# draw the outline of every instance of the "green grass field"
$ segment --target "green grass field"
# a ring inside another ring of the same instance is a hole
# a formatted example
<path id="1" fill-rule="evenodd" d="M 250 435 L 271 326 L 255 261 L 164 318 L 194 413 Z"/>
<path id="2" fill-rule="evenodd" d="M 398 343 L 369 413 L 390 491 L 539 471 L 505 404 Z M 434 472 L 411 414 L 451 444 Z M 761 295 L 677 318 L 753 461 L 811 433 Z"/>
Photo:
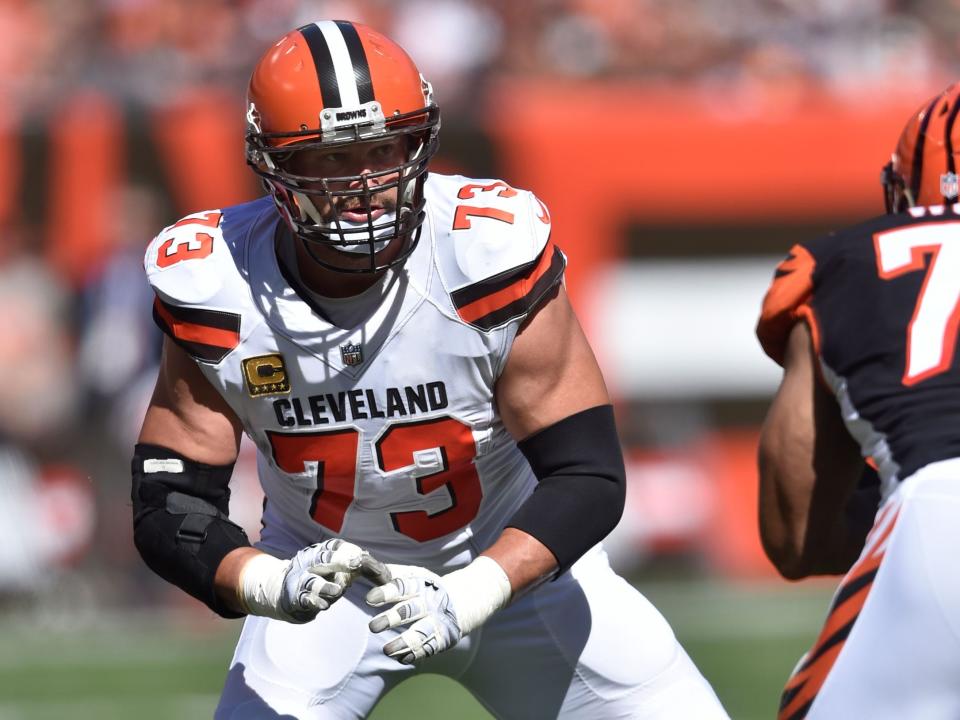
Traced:
<path id="1" fill-rule="evenodd" d="M 105 617 L 89 614 L 76 622 L 31 613 L 3 616 L 0 623 L 0 720 L 114 720 L 143 720 L 211 718 L 239 624 L 216 620 L 193 622 L 189 627 L 129 616 Z M 782 683 L 819 628 L 829 597 L 829 584 L 738 586 L 693 582 L 643 585 L 642 589 L 669 619 L 682 642 L 714 686 L 734 720 L 766 720 L 773 717 Z M 428 675 L 405 682 L 386 698 L 372 716 L 376 720 L 415 718 L 419 720 L 479 720 L 490 717 L 470 696 L 452 681 Z"/>

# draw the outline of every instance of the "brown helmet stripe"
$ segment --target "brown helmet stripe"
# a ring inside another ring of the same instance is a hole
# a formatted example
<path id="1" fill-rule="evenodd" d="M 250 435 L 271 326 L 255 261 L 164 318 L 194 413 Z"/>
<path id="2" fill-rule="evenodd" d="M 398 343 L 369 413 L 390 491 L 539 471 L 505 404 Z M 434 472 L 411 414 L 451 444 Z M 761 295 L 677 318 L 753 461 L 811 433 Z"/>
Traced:
<path id="1" fill-rule="evenodd" d="M 919 195 L 920 187 L 922 176 L 923 155 L 926 131 L 936 105 L 941 99 L 942 95 L 936 97 L 925 110 L 920 126 L 917 133 L 917 138 L 914 150 L 913 165 L 910 175 L 911 177 L 911 188 L 912 198 L 915 203 Z"/>
<path id="2" fill-rule="evenodd" d="M 336 73 L 329 46 L 322 32 L 316 23 L 313 23 L 297 28 L 305 40 L 313 58 L 321 93 L 324 108 L 342 107 L 340 91 Z"/>
<path id="3" fill-rule="evenodd" d="M 374 93 L 369 64 L 358 33 L 355 26 L 351 23 L 346 21 L 336 21 L 336 25 L 340 30 L 345 41 L 353 69 L 360 104 L 364 104 L 374 100 Z"/>

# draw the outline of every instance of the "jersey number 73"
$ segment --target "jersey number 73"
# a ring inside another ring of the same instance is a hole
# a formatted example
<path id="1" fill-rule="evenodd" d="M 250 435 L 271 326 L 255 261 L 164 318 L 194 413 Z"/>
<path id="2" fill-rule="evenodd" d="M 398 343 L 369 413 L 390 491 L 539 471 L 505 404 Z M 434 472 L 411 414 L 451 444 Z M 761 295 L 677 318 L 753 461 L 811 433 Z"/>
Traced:
<path id="1" fill-rule="evenodd" d="M 417 455 L 426 454 L 435 470 L 417 474 L 415 491 L 421 496 L 445 488 L 450 496 L 451 507 L 433 514 L 416 510 L 390 513 L 394 528 L 400 533 L 420 542 L 436 539 L 464 527 L 477 515 L 482 498 L 482 489 L 474 462 L 476 447 L 471 427 L 451 416 L 392 424 L 377 439 L 374 446 L 377 469 L 386 474 L 416 465 Z M 291 474 L 303 474 L 308 463 L 317 463 L 317 488 L 311 504 L 311 518 L 337 534 L 341 531 L 348 508 L 354 499 L 360 431 L 352 427 L 326 431 L 295 433 L 268 432 L 275 462 L 284 471 Z"/>

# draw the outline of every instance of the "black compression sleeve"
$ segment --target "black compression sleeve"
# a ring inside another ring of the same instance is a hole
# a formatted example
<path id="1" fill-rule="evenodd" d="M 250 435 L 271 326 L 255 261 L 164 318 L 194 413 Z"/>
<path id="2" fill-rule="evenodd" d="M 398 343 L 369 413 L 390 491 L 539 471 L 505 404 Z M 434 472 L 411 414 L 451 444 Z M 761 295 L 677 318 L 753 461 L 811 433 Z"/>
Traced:
<path id="1" fill-rule="evenodd" d="M 214 587 L 215 573 L 224 557 L 232 550 L 250 544 L 245 532 L 227 518 L 230 492 L 228 484 L 234 465 L 216 466 L 195 462 L 169 449 L 154 445 L 138 444 L 132 461 L 134 526 L 134 542 L 145 563 L 156 573 L 204 603 L 221 616 L 230 618 L 243 616 L 224 605 L 217 596 Z"/>
<path id="2" fill-rule="evenodd" d="M 624 509 L 626 480 L 622 454 L 616 430 L 612 405 L 603 405 L 574 414 L 542 430 L 518 444 L 539 481 L 534 491 L 506 525 L 529 533 L 551 550 L 558 562 L 558 577 L 590 548 L 604 538 L 618 523 Z"/>

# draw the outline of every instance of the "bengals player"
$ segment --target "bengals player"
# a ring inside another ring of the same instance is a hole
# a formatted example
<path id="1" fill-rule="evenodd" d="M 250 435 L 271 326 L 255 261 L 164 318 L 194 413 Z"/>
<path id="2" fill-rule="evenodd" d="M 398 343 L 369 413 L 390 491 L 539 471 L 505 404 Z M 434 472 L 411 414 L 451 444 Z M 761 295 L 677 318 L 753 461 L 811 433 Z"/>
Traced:
<path id="1" fill-rule="evenodd" d="M 251 203 L 193 214 L 164 229 L 146 250 L 145 267 L 156 296 L 155 319 L 167 335 L 160 374 L 133 459 L 135 543 L 149 566 L 226 617 L 247 616 L 215 717 L 365 718 L 387 690 L 416 672 L 442 673 L 460 681 L 498 718 L 725 718 L 719 702 L 655 608 L 610 569 L 600 542 L 621 517 L 625 487 L 623 462 L 605 383 L 562 287 L 566 258 L 550 239 L 551 215 L 534 195 L 500 180 L 428 174 L 441 122 L 431 89 L 405 52 L 390 39 L 359 23 L 322 20 L 280 37 L 257 64 L 249 86 L 247 161 L 263 181 L 268 195 Z M 255 549 L 228 517 L 229 482 L 241 431 L 255 442 L 265 499 L 261 540 Z"/>
<path id="2" fill-rule="evenodd" d="M 960 549 L 960 378 L 955 362 L 960 317 L 960 219 L 956 167 L 960 145 L 960 85 L 953 85 L 928 101 L 911 116 L 882 175 L 887 215 L 792 248 L 778 268 L 765 300 L 756 333 L 766 353 L 785 368 L 783 378 L 763 425 L 759 451 L 761 536 L 769 558 L 786 578 L 797 579 L 816 574 L 844 574 L 822 631 L 789 680 L 782 697 L 779 719 L 822 718 L 960 718 L 960 584 L 951 568 Z"/>

